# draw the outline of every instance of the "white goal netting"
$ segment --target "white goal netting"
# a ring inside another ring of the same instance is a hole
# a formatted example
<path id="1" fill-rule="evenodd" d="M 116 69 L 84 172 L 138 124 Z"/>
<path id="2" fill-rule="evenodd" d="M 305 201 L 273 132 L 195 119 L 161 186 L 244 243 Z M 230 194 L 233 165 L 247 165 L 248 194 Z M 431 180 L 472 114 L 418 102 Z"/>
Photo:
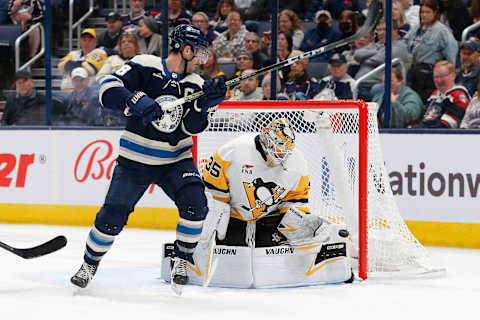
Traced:
<path id="1" fill-rule="evenodd" d="M 311 188 L 309 196 L 309 204 L 312 212 L 320 215 L 334 222 L 346 225 L 351 234 L 352 246 L 350 253 L 354 257 L 358 256 L 358 238 L 362 236 L 359 224 L 359 210 L 361 202 L 367 208 L 368 220 L 366 227 L 368 231 L 367 262 L 369 277 L 379 275 L 410 275 L 436 272 L 425 249 L 408 229 L 401 216 L 392 194 L 382 155 L 378 130 L 375 105 L 369 106 L 368 121 L 365 121 L 368 138 L 367 145 L 360 143 L 360 125 L 359 106 L 363 102 L 304 102 L 305 106 L 300 102 L 284 102 L 276 101 L 274 105 L 260 102 L 254 104 L 242 102 L 227 104 L 225 109 L 221 107 L 212 115 L 210 129 L 198 136 L 198 162 L 200 170 L 214 151 L 233 138 L 246 132 L 258 132 L 272 120 L 284 117 L 289 119 L 297 134 L 296 147 L 302 151 L 309 165 Z M 361 176 L 360 171 L 366 172 L 368 192 L 359 190 Z M 368 162 L 361 168 L 361 157 L 367 155 Z"/>

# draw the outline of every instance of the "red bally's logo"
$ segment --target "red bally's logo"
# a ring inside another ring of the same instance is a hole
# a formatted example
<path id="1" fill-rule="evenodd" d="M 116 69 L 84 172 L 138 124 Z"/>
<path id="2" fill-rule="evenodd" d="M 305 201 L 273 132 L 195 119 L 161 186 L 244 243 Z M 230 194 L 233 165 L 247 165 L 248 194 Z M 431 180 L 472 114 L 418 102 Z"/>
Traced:
<path id="1" fill-rule="evenodd" d="M 111 178 L 112 169 L 115 163 L 116 158 L 112 158 L 113 150 L 111 142 L 107 140 L 95 140 L 84 147 L 76 159 L 74 170 L 74 176 L 76 181 L 81 183 L 86 181 L 89 177 L 95 180 L 101 179 L 104 175 L 109 181 Z"/>
<path id="2" fill-rule="evenodd" d="M 112 170 L 115 164 L 116 157 L 113 157 L 113 148 L 111 142 L 107 140 L 95 140 L 84 147 L 77 157 L 74 169 L 74 177 L 77 182 L 82 183 L 86 181 L 90 178 L 94 180 L 100 180 L 104 175 L 106 179 L 110 180 L 112 176 Z M 148 193 L 152 193 L 154 189 L 153 183 L 149 188 Z"/>

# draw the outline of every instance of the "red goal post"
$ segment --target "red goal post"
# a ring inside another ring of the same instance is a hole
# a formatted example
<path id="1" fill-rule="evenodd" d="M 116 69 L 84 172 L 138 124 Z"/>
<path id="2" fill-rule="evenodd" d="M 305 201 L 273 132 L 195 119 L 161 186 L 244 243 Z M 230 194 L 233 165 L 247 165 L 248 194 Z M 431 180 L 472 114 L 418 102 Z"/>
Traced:
<path id="1" fill-rule="evenodd" d="M 210 128 L 194 139 L 193 156 L 200 170 L 213 152 L 234 137 L 247 132 L 258 132 L 273 119 L 280 117 L 287 117 L 297 133 L 296 145 L 303 153 L 309 166 L 311 183 L 310 204 L 313 212 L 325 217 L 333 222 L 345 224 L 351 233 L 352 246 L 349 253 L 354 263 L 358 262 L 357 275 L 363 279 L 376 275 L 418 274 L 434 270 L 424 248 L 410 232 L 401 217 L 392 195 L 381 152 L 377 120 L 378 105 L 352 100 L 330 101 L 224 101 L 210 117 Z"/>

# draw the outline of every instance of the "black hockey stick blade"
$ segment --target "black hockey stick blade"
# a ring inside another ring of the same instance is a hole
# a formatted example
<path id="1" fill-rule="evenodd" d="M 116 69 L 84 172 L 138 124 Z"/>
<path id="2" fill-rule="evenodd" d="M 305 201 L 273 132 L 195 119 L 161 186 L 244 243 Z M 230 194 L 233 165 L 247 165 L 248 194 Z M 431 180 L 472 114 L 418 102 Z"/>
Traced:
<path id="1" fill-rule="evenodd" d="M 67 242 L 66 236 L 58 236 L 38 246 L 30 248 L 26 248 L 22 249 L 12 247 L 0 241 L 0 247 L 12 252 L 12 253 L 25 259 L 29 259 L 39 257 L 56 251 L 66 246 Z"/>
<path id="2" fill-rule="evenodd" d="M 347 45 L 352 42 L 366 35 L 376 27 L 383 15 L 383 9 L 381 0 L 372 0 L 371 4 L 370 4 L 367 17 L 363 25 L 358 32 L 351 36 L 299 55 L 266 67 L 254 72 L 226 81 L 226 86 L 233 87 L 237 85 L 242 81 L 250 78 L 259 76 L 275 70 L 279 70 L 296 62 L 301 60 L 318 56 L 325 53 Z M 177 106 L 197 99 L 203 95 L 204 91 L 199 91 L 192 94 L 174 101 L 163 103 L 162 108 L 164 111 L 172 109 Z M 215 107 L 208 111 L 215 111 Z"/>

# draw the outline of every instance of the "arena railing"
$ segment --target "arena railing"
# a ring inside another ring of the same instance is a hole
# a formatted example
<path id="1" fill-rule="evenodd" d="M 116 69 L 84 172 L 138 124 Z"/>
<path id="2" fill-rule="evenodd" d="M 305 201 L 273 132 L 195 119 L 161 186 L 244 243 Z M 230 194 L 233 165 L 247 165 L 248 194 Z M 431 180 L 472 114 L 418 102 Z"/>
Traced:
<path id="1" fill-rule="evenodd" d="M 121 12 L 123 13 L 127 13 L 128 12 L 126 2 L 126 0 L 122 0 L 122 8 Z M 119 12 L 118 7 L 118 5 L 117 0 L 113 0 L 113 7 L 115 12 Z"/>
<path id="2" fill-rule="evenodd" d="M 385 64 L 382 64 L 364 75 L 358 79 L 357 79 L 352 91 L 354 100 L 355 99 L 357 99 L 358 94 L 358 90 L 359 84 L 363 83 L 366 80 L 370 78 L 380 72 L 384 71 L 385 67 Z M 402 72 L 404 76 L 404 80 L 405 78 L 406 72 L 404 64 L 401 60 L 400 58 L 396 58 L 392 60 L 392 66 L 398 64 L 400 64 L 402 68 Z"/>
<path id="3" fill-rule="evenodd" d="M 467 38 L 468 34 L 472 31 L 480 28 L 480 21 L 479 21 L 467 27 L 462 31 L 462 35 L 461 40 L 463 42 L 468 39 Z"/>
<path id="4" fill-rule="evenodd" d="M 89 9 L 79 20 L 74 23 L 73 20 L 73 5 L 75 0 L 69 0 L 69 51 L 72 51 L 73 45 L 73 30 L 77 28 L 77 46 L 78 48 L 80 39 L 81 31 L 81 23 L 91 16 L 94 10 L 94 2 L 93 0 L 89 0 Z"/>
<path id="5" fill-rule="evenodd" d="M 39 59 L 44 55 L 45 49 L 45 31 L 43 26 L 41 22 L 38 22 L 30 27 L 30 28 L 19 36 L 15 41 L 15 71 L 23 70 L 28 68 Z M 21 41 L 27 37 L 36 29 L 39 28 L 41 33 L 41 48 L 39 52 L 34 56 L 27 61 L 27 62 L 20 66 L 20 49 Z"/>

